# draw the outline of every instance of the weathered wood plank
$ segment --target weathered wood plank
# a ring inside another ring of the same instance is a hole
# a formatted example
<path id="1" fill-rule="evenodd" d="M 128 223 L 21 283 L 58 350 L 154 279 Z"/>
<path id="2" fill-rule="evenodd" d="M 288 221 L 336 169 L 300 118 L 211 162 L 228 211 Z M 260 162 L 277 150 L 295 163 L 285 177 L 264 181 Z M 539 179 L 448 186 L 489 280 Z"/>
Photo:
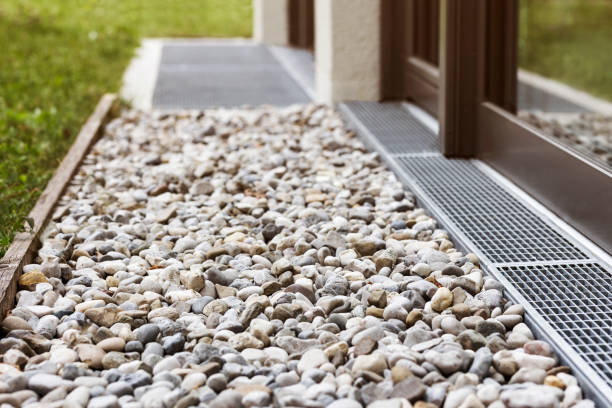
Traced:
<path id="1" fill-rule="evenodd" d="M 62 161 L 28 216 L 35 222 L 31 231 L 18 233 L 0 262 L 0 320 L 6 315 L 13 304 L 17 288 L 17 281 L 21 273 L 22 267 L 30 262 L 36 250 L 39 236 L 52 214 L 53 208 L 62 195 L 66 187 L 85 156 L 99 135 L 101 129 L 108 117 L 116 98 L 115 94 L 107 94 L 102 97 L 95 110 L 81 129 L 75 141 Z"/>

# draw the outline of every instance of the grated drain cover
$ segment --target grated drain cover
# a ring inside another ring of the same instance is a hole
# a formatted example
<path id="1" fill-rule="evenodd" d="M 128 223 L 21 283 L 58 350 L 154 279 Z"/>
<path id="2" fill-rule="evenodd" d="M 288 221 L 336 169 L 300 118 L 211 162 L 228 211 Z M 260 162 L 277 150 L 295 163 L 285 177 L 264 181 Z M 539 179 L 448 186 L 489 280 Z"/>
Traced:
<path id="1" fill-rule="evenodd" d="M 582 251 L 567 240 L 487 176 L 473 164 L 465 160 L 450 160 L 441 156 L 425 157 L 401 156 L 397 158 L 402 167 L 439 208 L 447 215 L 488 259 L 494 263 L 503 263 L 589 259 Z"/>
<path id="2" fill-rule="evenodd" d="M 512 193 L 502 187 L 470 160 L 448 159 L 438 153 L 438 144 L 425 137 L 422 132 L 433 138 L 431 132 L 416 121 L 400 104 L 386 103 L 342 103 L 340 108 L 359 130 L 364 140 L 373 146 L 400 178 L 409 184 L 416 194 L 460 239 L 462 244 L 483 255 L 483 266 L 505 284 L 507 297 L 525 304 L 529 311 L 527 318 L 533 330 L 552 344 L 559 354 L 572 368 L 588 395 L 602 407 L 612 407 L 612 275 L 605 265 L 596 261 L 572 239 L 540 217 Z"/>
<path id="3" fill-rule="evenodd" d="M 422 153 L 439 152 L 439 147 L 438 139 L 407 110 L 400 103 L 356 102 L 346 102 L 345 104 L 353 114 L 357 116 L 362 123 L 384 146 L 390 154 Z"/>
<path id="4" fill-rule="evenodd" d="M 309 102 L 309 98 L 287 73 L 266 47 L 257 45 L 223 45 L 201 44 L 185 44 L 181 45 L 165 45 L 162 50 L 162 55 L 153 97 L 153 108 L 174 109 L 180 108 L 197 109 L 209 107 L 230 107 L 267 104 L 281 106 Z"/>
<path id="5" fill-rule="evenodd" d="M 608 384 L 612 387 L 612 276 L 601 265 L 594 263 L 587 264 L 496 267 L 518 290 L 567 343 L 571 345 Z"/>

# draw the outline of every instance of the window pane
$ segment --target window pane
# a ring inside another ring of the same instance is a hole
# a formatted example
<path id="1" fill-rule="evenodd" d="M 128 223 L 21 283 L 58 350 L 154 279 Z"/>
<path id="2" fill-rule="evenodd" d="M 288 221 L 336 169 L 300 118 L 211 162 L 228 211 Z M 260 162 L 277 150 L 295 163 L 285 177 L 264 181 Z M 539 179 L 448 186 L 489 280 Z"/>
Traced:
<path id="1" fill-rule="evenodd" d="M 612 166 L 612 84 L 612 0 L 521 0 L 520 10 L 519 65 L 518 109 L 520 117 L 549 135 L 607 166 Z"/>

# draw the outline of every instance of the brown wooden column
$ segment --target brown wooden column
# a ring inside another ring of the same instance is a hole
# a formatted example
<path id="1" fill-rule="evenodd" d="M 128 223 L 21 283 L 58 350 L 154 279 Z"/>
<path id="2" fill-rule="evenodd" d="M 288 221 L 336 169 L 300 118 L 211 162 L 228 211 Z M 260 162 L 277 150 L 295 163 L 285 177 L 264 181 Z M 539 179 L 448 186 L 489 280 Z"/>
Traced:
<path id="1" fill-rule="evenodd" d="M 381 95 L 382 99 L 403 99 L 407 96 L 403 81 L 403 63 L 405 56 L 405 37 L 406 19 L 405 21 L 406 9 L 405 0 L 386 0 L 381 3 L 381 16 L 382 20 L 381 25 Z"/>
<path id="2" fill-rule="evenodd" d="M 468 157 L 476 154 L 477 110 L 479 79 L 479 49 L 478 32 L 480 0 L 441 0 L 440 47 L 440 83 L 439 104 L 440 144 L 442 153 L 448 156 Z"/>
<path id="3" fill-rule="evenodd" d="M 440 55 L 440 87 L 439 110 L 440 136 L 442 152 L 447 156 L 470 157 L 477 155 L 479 138 L 478 129 L 478 114 L 481 103 L 489 101 L 512 113 L 516 112 L 517 84 L 518 22 L 518 0 L 441 0 Z"/>
<path id="4" fill-rule="evenodd" d="M 515 115 L 517 109 L 518 57 L 518 48 L 519 0 L 480 0 L 480 20 L 487 19 L 479 25 L 479 41 L 484 57 L 480 57 L 484 65 L 483 72 L 479 75 L 483 82 L 481 94 L 481 99 L 490 102 Z"/>
<path id="5" fill-rule="evenodd" d="M 402 14 L 404 27 L 403 32 L 404 40 L 402 58 L 403 84 L 406 97 L 435 117 L 437 117 L 439 112 L 438 102 L 439 94 L 439 72 L 438 68 L 439 58 L 439 33 L 440 29 L 439 0 L 402 0 L 404 7 Z"/>
<path id="6" fill-rule="evenodd" d="M 294 46 L 302 48 L 312 49 L 314 46 L 314 0 L 289 0 L 288 6 L 289 20 L 289 43 Z"/>

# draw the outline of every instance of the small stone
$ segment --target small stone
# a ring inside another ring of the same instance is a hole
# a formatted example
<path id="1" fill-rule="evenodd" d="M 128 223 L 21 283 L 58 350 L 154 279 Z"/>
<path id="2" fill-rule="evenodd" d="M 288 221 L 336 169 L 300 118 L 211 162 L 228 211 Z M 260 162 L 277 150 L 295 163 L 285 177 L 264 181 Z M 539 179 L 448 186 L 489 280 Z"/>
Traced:
<path id="1" fill-rule="evenodd" d="M 395 384 L 399 383 L 413 376 L 414 375 L 410 369 L 409 368 L 402 365 L 397 365 L 397 364 L 392 368 L 391 373 L 391 378 Z"/>
<path id="2" fill-rule="evenodd" d="M 566 384 L 557 377 L 553 375 L 549 375 L 545 377 L 544 381 L 544 385 L 546 385 L 559 388 L 560 389 L 564 389 L 566 388 Z"/>
<path id="3" fill-rule="evenodd" d="M 120 352 L 112 351 L 104 355 L 102 359 L 102 368 L 107 369 L 116 368 L 128 361 L 124 354 Z"/>
<path id="4" fill-rule="evenodd" d="M 140 401 L 144 408 L 164 408 L 164 404 L 163 402 L 164 398 L 170 391 L 168 388 L 162 386 L 148 389 L 140 398 Z"/>
<path id="5" fill-rule="evenodd" d="M 246 408 L 255 407 L 263 407 L 269 405 L 270 401 L 270 396 L 267 392 L 259 391 L 253 391 L 243 397 L 242 403 Z"/>
<path id="6" fill-rule="evenodd" d="M 377 251 L 378 247 L 377 243 L 373 240 L 368 238 L 357 241 L 354 245 L 355 249 L 358 251 L 361 256 L 370 256 L 372 255 Z"/>
<path id="7" fill-rule="evenodd" d="M 126 341 L 119 337 L 112 337 L 103 340 L 96 345 L 106 352 L 111 351 L 123 351 L 125 347 Z"/>
<path id="8" fill-rule="evenodd" d="M 440 287 L 433 296 L 431 300 L 431 306 L 433 310 L 437 312 L 441 312 L 448 308 L 452 306 L 453 298 L 453 294 L 448 288 L 444 287 Z"/>
<path id="9" fill-rule="evenodd" d="M 408 327 L 412 327 L 416 322 L 423 319 L 424 315 L 423 316 L 423 311 L 415 309 L 412 309 L 408 314 L 406 318 L 406 324 Z"/>
<path id="10" fill-rule="evenodd" d="M 193 271 L 187 271 L 182 279 L 187 289 L 191 289 L 198 292 L 205 287 L 205 279 L 203 274 L 199 272 Z"/>
<path id="11" fill-rule="evenodd" d="M 361 355 L 356 358 L 352 368 L 352 372 L 356 373 L 360 371 L 370 371 L 380 375 L 382 375 L 383 371 L 387 368 L 387 363 L 385 358 L 383 354 L 378 352 L 368 355 Z"/>
<path id="12" fill-rule="evenodd" d="M 422 397 L 426 393 L 427 388 L 420 379 L 414 377 L 410 377 L 394 385 L 391 397 L 400 398 L 404 398 L 411 402 L 414 402 Z"/>
<path id="13" fill-rule="evenodd" d="M 333 402 L 326 407 L 328 408 L 362 408 L 362 405 L 358 402 L 354 400 L 345 398 L 341 399 L 339 399 Z"/>
<path id="14" fill-rule="evenodd" d="M 505 403 L 508 408 L 523 408 L 527 407 L 534 408 L 553 408 L 559 406 L 559 402 L 564 392 L 554 387 L 540 386 L 533 386 L 528 388 L 507 390 L 502 392 L 500 398 L 503 403 Z"/>
<path id="15" fill-rule="evenodd" d="M 9 332 L 13 330 L 24 330 L 31 331 L 32 329 L 28 323 L 20 317 L 8 315 L 2 322 L 1 326 L 4 331 Z"/>
<path id="16" fill-rule="evenodd" d="M 441 270 L 442 275 L 453 276 L 462 276 L 466 273 L 460 267 L 453 265 L 449 265 L 444 268 Z"/>
<path id="17" fill-rule="evenodd" d="M 317 368 L 323 364 L 328 362 L 328 359 L 326 355 L 323 350 L 317 349 L 312 349 L 305 352 L 302 356 L 297 366 L 298 372 L 302 373 L 310 369 Z"/>
<path id="18" fill-rule="evenodd" d="M 475 374 L 481 379 L 487 376 L 490 368 L 493 361 L 493 357 L 492 353 L 488 347 L 482 347 L 477 350 L 475 354 L 471 365 L 469 369 L 469 373 Z"/>
<path id="19" fill-rule="evenodd" d="M 548 357 L 553 357 L 554 353 L 551 346 L 547 343 L 543 341 L 536 340 L 532 340 L 525 343 L 523 347 L 526 353 L 530 354 L 543 356 Z"/>
<path id="20" fill-rule="evenodd" d="M 411 273 L 420 277 L 425 278 L 429 276 L 432 270 L 430 265 L 425 263 L 416 263 L 411 269 Z"/>
<path id="21" fill-rule="evenodd" d="M 116 317 L 118 313 L 118 309 L 109 309 L 100 307 L 98 308 L 92 308 L 85 311 L 85 316 L 89 318 L 93 322 L 100 326 L 111 327 L 116 321 Z"/>
<path id="22" fill-rule="evenodd" d="M 467 354 L 461 350 L 452 350 L 444 352 L 430 350 L 425 353 L 424 357 L 427 361 L 437 367 L 443 375 L 448 375 L 453 374 L 461 369 L 466 362 Z"/>
<path id="23" fill-rule="evenodd" d="M 499 385 L 487 384 L 478 387 L 477 396 L 481 402 L 487 405 L 491 404 L 499 398 L 499 392 L 500 388 Z"/>
<path id="24" fill-rule="evenodd" d="M 90 395 L 90 391 L 87 387 L 83 386 L 78 386 L 67 395 L 65 399 L 66 406 L 85 407 L 89 401 Z"/>
<path id="25" fill-rule="evenodd" d="M 459 303 L 454 305 L 453 305 L 451 309 L 452 313 L 460 320 L 464 318 L 465 317 L 471 316 L 471 312 L 470 307 L 463 303 Z"/>
<path id="26" fill-rule="evenodd" d="M 133 388 L 131 385 L 124 381 L 118 381 L 113 383 L 112 383 L 107 386 L 107 392 L 114 395 L 118 397 L 120 397 L 124 395 L 129 395 L 133 393 Z"/>
<path id="27" fill-rule="evenodd" d="M 187 392 L 197 389 L 206 383 L 207 378 L 205 374 L 196 372 L 186 375 L 181 384 L 182 389 Z"/>
<path id="28" fill-rule="evenodd" d="M 103 396 L 99 396 L 91 399 L 88 404 L 86 408 L 119 408 L 119 404 L 117 396 L 113 395 L 105 395 Z"/>
<path id="29" fill-rule="evenodd" d="M 154 324 L 145 324 L 136 329 L 136 333 L 138 340 L 143 344 L 147 344 L 156 341 L 158 335 L 160 331 L 158 326 Z"/>
<path id="30" fill-rule="evenodd" d="M 232 347 L 239 351 L 241 351 L 247 348 L 251 348 L 262 349 L 264 346 L 263 342 L 258 339 L 251 334 L 247 332 L 243 332 L 235 335 L 230 338 L 229 343 Z"/>
<path id="31" fill-rule="evenodd" d="M 368 298 L 368 303 L 376 307 L 384 309 L 387 305 L 387 296 L 386 291 L 382 290 L 376 290 L 371 292 Z"/>
<path id="32" fill-rule="evenodd" d="M 546 371 L 541 369 L 533 368 L 521 368 L 513 375 L 509 382 L 510 384 L 519 383 L 529 383 L 542 384 L 546 376 Z"/>
<path id="33" fill-rule="evenodd" d="M 3 363 L 10 364 L 14 366 L 21 367 L 26 364 L 28 360 L 28 356 L 21 351 L 17 349 L 10 349 L 5 352 L 3 359 Z"/>
<path id="34" fill-rule="evenodd" d="M 370 337 L 364 337 L 355 343 L 355 347 L 354 352 L 356 356 L 367 355 L 371 353 L 372 351 L 376 349 L 377 345 L 377 339 Z"/>
<path id="35" fill-rule="evenodd" d="M 456 341 L 461 344 L 464 349 L 469 349 L 475 351 L 482 347 L 486 346 L 486 338 L 481 334 L 475 330 L 467 329 L 462 332 L 457 336 Z"/>
<path id="36" fill-rule="evenodd" d="M 227 385 L 227 381 L 224 375 L 222 374 L 214 374 L 207 379 L 206 385 L 210 388 L 216 392 L 220 392 L 224 389 L 225 389 Z"/>
<path id="37" fill-rule="evenodd" d="M 28 388 L 34 391 L 40 395 L 45 395 L 49 392 L 55 389 L 64 386 L 69 388 L 72 384 L 71 382 L 63 379 L 59 376 L 45 373 L 36 374 L 29 378 L 28 383 Z"/>
<path id="38" fill-rule="evenodd" d="M 90 344 L 79 344 L 76 348 L 78 354 L 79 360 L 85 363 L 91 368 L 98 369 L 102 367 L 102 360 L 105 355 L 105 351 L 100 347 L 96 345 Z"/>
<path id="39" fill-rule="evenodd" d="M 481 321 L 476 324 L 476 331 L 486 337 L 494 333 L 498 333 L 504 335 L 506 330 L 503 324 L 494 319 L 486 319 L 488 320 Z"/>
<path id="40" fill-rule="evenodd" d="M 374 257 L 375 266 L 377 271 L 380 271 L 383 267 L 393 268 L 396 262 L 397 256 L 394 252 L 387 250 L 383 250 Z"/>
<path id="41" fill-rule="evenodd" d="M 18 283 L 20 288 L 28 290 L 35 290 L 35 286 L 40 283 L 44 283 L 48 282 L 47 277 L 40 271 L 33 271 L 31 272 L 25 273 L 19 278 Z"/>
<path id="42" fill-rule="evenodd" d="M 166 355 L 170 355 L 182 351 L 185 343 L 185 336 L 181 333 L 176 333 L 176 334 L 164 338 L 162 346 Z"/>

